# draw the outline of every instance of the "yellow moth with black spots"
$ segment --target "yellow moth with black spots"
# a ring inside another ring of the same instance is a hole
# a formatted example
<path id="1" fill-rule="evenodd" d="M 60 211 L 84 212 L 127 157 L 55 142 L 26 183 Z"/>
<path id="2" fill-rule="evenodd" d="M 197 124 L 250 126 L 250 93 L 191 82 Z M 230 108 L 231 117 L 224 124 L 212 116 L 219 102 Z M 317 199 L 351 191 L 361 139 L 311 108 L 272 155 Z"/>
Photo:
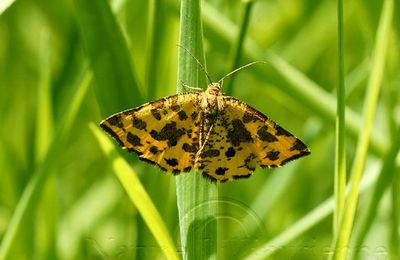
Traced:
<path id="1" fill-rule="evenodd" d="M 246 178 L 252 175 L 257 166 L 264 167 L 279 167 L 290 161 L 309 154 L 309 150 L 304 143 L 260 112 L 236 98 L 222 95 L 220 81 L 216 83 L 211 83 L 204 92 L 183 93 L 166 97 L 113 115 L 101 122 L 100 126 L 109 134 L 125 149 L 138 155 L 140 159 L 159 166 L 163 170 L 177 174 L 195 169 L 211 180 L 218 182 L 224 182 L 231 179 Z"/>

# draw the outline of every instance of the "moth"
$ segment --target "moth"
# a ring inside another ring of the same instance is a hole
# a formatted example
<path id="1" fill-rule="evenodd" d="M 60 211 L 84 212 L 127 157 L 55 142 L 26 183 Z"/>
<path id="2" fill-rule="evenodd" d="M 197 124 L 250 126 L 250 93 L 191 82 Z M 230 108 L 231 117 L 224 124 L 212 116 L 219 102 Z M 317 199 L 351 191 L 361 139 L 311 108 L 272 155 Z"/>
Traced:
<path id="1" fill-rule="evenodd" d="M 209 84 L 207 90 L 199 92 L 182 93 L 162 98 L 142 105 L 136 108 L 130 109 L 114 114 L 101 122 L 100 126 L 122 146 L 127 151 L 136 153 L 141 160 L 156 165 L 161 169 L 176 174 L 196 170 L 211 181 L 224 182 L 233 179 L 248 178 L 258 166 L 271 168 L 281 166 L 292 160 L 308 155 L 310 151 L 302 141 L 290 133 L 259 111 L 236 98 L 224 95 L 221 91 L 221 83 L 224 78 L 237 71 L 237 69 L 223 77 L 220 81 Z M 238 69 L 252 65 L 251 63 Z M 206 72 L 208 79 L 212 82 L 210 78 Z"/>

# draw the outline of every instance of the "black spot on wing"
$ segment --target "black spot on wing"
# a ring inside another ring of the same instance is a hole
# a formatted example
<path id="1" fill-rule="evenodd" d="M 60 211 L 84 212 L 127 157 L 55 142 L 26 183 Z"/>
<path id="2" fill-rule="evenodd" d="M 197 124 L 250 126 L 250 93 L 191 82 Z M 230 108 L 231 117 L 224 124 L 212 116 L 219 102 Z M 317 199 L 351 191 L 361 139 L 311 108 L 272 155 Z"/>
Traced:
<path id="1" fill-rule="evenodd" d="M 117 115 L 114 115 L 107 119 L 106 120 L 110 125 L 120 127 L 118 128 L 123 128 L 123 124 L 122 122 L 121 115 L 119 114 L 115 114 Z"/>
<path id="2" fill-rule="evenodd" d="M 220 167 L 216 169 L 215 172 L 217 175 L 224 175 L 225 173 L 228 169 L 229 168 L 226 168 Z"/>
<path id="3" fill-rule="evenodd" d="M 234 146 L 238 146 L 243 142 L 252 142 L 253 140 L 250 133 L 246 128 L 241 120 L 237 119 L 233 119 L 231 123 L 233 128 L 229 130 L 227 136 L 229 140 L 232 144 Z"/>
<path id="4" fill-rule="evenodd" d="M 134 146 L 142 146 L 141 141 L 140 143 L 141 139 L 136 135 L 131 134 L 133 133 L 128 132 L 127 137 L 127 141 Z"/>
<path id="5" fill-rule="evenodd" d="M 184 111 L 182 110 L 178 112 L 179 120 L 181 120 L 182 121 L 187 119 L 188 117 Z"/>
<path id="6" fill-rule="evenodd" d="M 268 131 L 268 127 L 266 126 L 262 126 L 257 132 L 257 134 L 260 139 L 260 140 L 268 142 L 274 142 L 279 140 L 274 136 L 274 135 L 269 132 Z"/>
<path id="7" fill-rule="evenodd" d="M 152 108 L 154 109 L 150 109 L 152 110 L 150 111 L 153 117 L 157 120 L 161 120 L 161 115 L 158 108 Z"/>
<path id="8" fill-rule="evenodd" d="M 301 140 L 297 139 L 296 140 L 294 144 L 290 149 L 290 151 L 295 151 L 293 150 L 302 151 L 308 148 L 306 146 Z"/>
<path id="9" fill-rule="evenodd" d="M 218 149 L 212 149 L 205 151 L 200 154 L 201 159 L 202 158 L 211 157 L 215 157 L 219 156 L 220 152 Z"/>
<path id="10" fill-rule="evenodd" d="M 156 154 L 160 152 L 159 151 L 157 147 L 155 146 L 151 146 L 149 150 L 152 154 Z"/>
<path id="11" fill-rule="evenodd" d="M 138 118 L 134 117 L 133 118 L 132 123 L 133 127 L 138 129 L 141 130 L 145 129 L 147 125 L 146 122 Z"/>
<path id="12" fill-rule="evenodd" d="M 254 121 L 256 121 L 258 118 L 252 113 L 248 111 L 246 111 L 243 116 L 242 119 L 244 123 L 248 123 Z"/>
<path id="13" fill-rule="evenodd" d="M 176 123 L 177 122 L 173 121 L 172 122 L 167 124 L 162 128 L 160 132 L 157 132 L 155 129 L 151 130 L 150 134 L 155 140 L 162 141 L 167 141 L 169 147 L 170 146 L 175 146 L 180 138 L 185 133 L 184 129 L 179 129 L 176 127 Z"/>
<path id="14" fill-rule="evenodd" d="M 170 159 L 164 158 L 165 162 L 170 166 L 174 167 L 178 165 L 178 160 L 176 158 L 172 158 Z"/>
<path id="15" fill-rule="evenodd" d="M 194 111 L 193 113 L 192 111 L 191 117 L 193 120 L 197 118 L 198 113 Z"/>
<path id="16" fill-rule="evenodd" d="M 264 158 L 267 158 L 271 160 L 272 161 L 274 161 L 280 158 L 279 157 L 280 152 L 278 151 L 269 151 Z"/>
<path id="17" fill-rule="evenodd" d="M 173 105 L 172 107 L 171 105 L 171 110 L 175 112 L 179 111 L 180 110 L 180 106 L 178 105 Z"/>
<path id="18" fill-rule="evenodd" d="M 280 135 L 287 136 L 292 136 L 292 134 L 287 131 L 277 124 L 275 125 L 276 135 L 278 136 L 282 136 Z"/>
<path id="19" fill-rule="evenodd" d="M 182 146 L 182 149 L 186 152 L 190 153 L 194 153 L 197 152 L 198 149 L 197 148 L 195 144 L 189 145 L 188 143 L 184 143 Z"/>
<path id="20" fill-rule="evenodd" d="M 229 147 L 225 153 L 226 157 L 230 158 L 235 156 L 235 149 L 233 147 Z"/>

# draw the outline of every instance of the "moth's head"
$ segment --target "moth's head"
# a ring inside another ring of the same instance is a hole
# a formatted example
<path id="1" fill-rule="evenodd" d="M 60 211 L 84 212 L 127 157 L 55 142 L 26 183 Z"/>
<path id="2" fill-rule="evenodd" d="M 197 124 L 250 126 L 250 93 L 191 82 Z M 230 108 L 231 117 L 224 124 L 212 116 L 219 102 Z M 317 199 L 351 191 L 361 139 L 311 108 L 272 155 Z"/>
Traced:
<path id="1" fill-rule="evenodd" d="M 217 82 L 213 82 L 208 85 L 207 92 L 208 94 L 217 95 L 220 93 L 221 86 L 220 83 Z"/>

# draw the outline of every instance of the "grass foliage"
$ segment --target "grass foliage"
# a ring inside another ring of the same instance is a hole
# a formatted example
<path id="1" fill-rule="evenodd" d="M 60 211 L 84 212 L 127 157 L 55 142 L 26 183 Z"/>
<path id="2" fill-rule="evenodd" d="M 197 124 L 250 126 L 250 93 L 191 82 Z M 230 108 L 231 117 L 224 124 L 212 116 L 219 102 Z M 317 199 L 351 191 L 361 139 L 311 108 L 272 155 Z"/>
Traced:
<path id="1" fill-rule="evenodd" d="M 47 1 L 8 1 L 0 3 L 0 116 L 2 120 L 0 139 L 0 259 L 181 259 L 322 259 L 372 259 L 384 255 L 391 259 L 399 259 L 400 173 L 399 148 L 400 140 L 399 7 L 397 1 L 238 1 L 190 0 L 112 1 L 101 0 Z M 279 169 L 258 169 L 251 178 L 218 185 L 211 184 L 194 171 L 175 177 L 140 161 L 120 148 L 98 129 L 98 122 L 111 114 L 157 98 L 188 90 L 181 83 L 204 89 L 207 83 L 204 73 L 180 44 L 186 48 L 204 64 L 213 79 L 218 79 L 236 67 L 255 60 L 268 62 L 244 70 L 225 80 L 223 90 L 259 109 L 308 144 L 312 154 Z"/>
<path id="2" fill-rule="evenodd" d="M 182 258 L 187 259 L 215 259 L 217 252 L 217 217 L 216 219 L 217 204 L 213 202 L 218 198 L 216 185 L 210 185 L 210 182 L 195 171 L 188 173 L 176 177 L 176 190 L 180 229 L 180 236 L 182 251 Z M 184 92 L 188 90 L 182 85 L 197 86 L 206 86 L 205 74 L 196 62 L 191 56 L 198 57 L 199 62 L 205 65 L 204 59 L 203 42 L 203 29 L 201 16 L 202 8 L 199 0 L 181 0 L 180 16 L 179 45 L 180 46 L 178 57 L 178 69 L 177 92 Z"/>

